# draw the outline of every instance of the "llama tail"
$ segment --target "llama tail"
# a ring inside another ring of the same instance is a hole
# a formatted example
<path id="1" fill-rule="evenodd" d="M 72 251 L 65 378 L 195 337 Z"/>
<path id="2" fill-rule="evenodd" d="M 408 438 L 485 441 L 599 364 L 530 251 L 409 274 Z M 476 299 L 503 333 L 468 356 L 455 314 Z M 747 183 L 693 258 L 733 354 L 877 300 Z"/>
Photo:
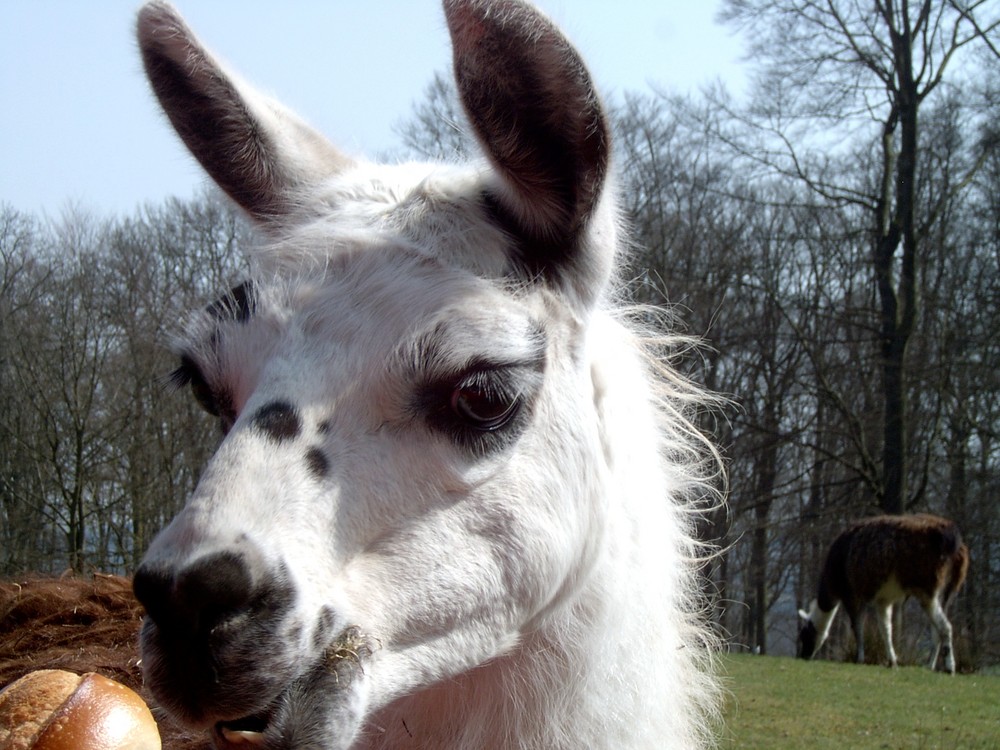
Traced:
<path id="1" fill-rule="evenodd" d="M 962 537 L 957 525 L 953 522 L 942 519 L 936 530 L 939 535 L 940 552 L 943 557 L 953 557 L 958 554 L 963 545 Z"/>
<path id="2" fill-rule="evenodd" d="M 963 543 L 959 543 L 958 547 L 951 555 L 949 576 L 942 593 L 942 606 L 947 607 L 955 596 L 966 578 L 970 560 L 968 547 Z"/>

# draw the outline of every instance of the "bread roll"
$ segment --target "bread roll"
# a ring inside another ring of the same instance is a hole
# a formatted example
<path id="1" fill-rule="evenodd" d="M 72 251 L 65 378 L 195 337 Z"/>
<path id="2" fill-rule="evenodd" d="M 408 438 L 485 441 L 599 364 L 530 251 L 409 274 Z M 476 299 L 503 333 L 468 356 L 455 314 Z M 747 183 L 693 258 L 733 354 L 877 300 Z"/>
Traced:
<path id="1" fill-rule="evenodd" d="M 39 670 L 26 675 L 0 691 L 0 750 L 160 750 L 161 744 L 155 720 L 142 698 L 126 686 L 95 673 L 87 673 L 81 676 L 61 670 Z"/>

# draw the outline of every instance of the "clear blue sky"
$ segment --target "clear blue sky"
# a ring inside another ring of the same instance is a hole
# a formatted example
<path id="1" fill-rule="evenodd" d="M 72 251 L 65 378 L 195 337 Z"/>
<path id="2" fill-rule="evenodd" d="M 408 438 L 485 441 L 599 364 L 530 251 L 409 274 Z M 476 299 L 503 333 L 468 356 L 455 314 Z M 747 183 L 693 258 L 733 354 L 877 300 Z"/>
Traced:
<path id="1" fill-rule="evenodd" d="M 140 0 L 2 0 L 0 12 L 0 203 L 55 217 L 70 203 L 100 214 L 129 213 L 144 202 L 158 202 L 170 195 L 190 198 L 203 182 L 202 174 L 170 130 L 145 83 L 133 36 L 133 19 Z M 450 51 L 441 10 L 436 0 L 332 0 L 288 3 L 260 0 L 173 0 L 203 41 L 246 79 L 284 102 L 346 150 L 376 157 L 399 144 L 392 127 L 406 118 L 435 72 L 449 70 Z M 719 0 L 537 0 L 579 47 L 606 96 L 653 87 L 686 92 L 719 77 L 738 90 L 743 84 L 742 47 L 731 31 L 713 22 Z"/>

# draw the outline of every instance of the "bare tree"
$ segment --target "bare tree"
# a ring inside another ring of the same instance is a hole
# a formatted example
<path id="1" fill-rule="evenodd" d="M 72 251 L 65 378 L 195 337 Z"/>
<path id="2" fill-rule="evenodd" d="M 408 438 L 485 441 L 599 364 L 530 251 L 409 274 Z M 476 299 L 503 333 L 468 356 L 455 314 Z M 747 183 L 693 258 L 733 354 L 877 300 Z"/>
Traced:
<path id="1" fill-rule="evenodd" d="M 971 69 L 963 63 L 978 51 L 989 66 L 1000 60 L 995 44 L 1000 17 L 997 7 L 982 0 L 965 4 L 951 0 L 873 0 L 865 4 L 840 0 L 801 3 L 788 0 L 725 0 L 722 18 L 748 31 L 749 55 L 761 65 L 751 106 L 744 112 L 730 111 L 748 130 L 719 134 L 746 161 L 774 174 L 794 179 L 830 203 L 856 206 L 866 218 L 872 269 L 878 297 L 882 414 L 881 475 L 876 497 L 885 512 L 901 513 L 909 504 L 907 460 L 908 456 L 907 353 L 918 315 L 918 277 L 925 241 L 949 200 L 966 187 L 996 142 L 985 138 L 966 170 L 921 204 L 917 191 L 919 154 L 922 143 L 920 111 Z M 857 151 L 843 151 L 845 142 L 855 149 L 858 142 L 871 144 L 862 151 L 870 167 L 846 173 L 837 165 L 845 158 L 864 168 Z M 981 113 L 970 107 L 967 114 L 970 119 Z"/>
<path id="2" fill-rule="evenodd" d="M 394 129 L 400 137 L 406 154 L 418 158 L 439 161 L 457 161 L 469 156 L 477 146 L 458 97 L 451 75 L 437 73 L 425 90 L 423 97 L 415 103 L 411 117 L 396 125 Z"/>
<path id="3" fill-rule="evenodd" d="M 58 223 L 39 222 L 5 208 L 0 214 L 0 538 L 0 571 L 97 569 L 115 572 L 128 571 L 154 535 L 183 504 L 218 437 L 216 426 L 185 393 L 173 392 L 167 376 L 175 364 L 167 348 L 180 311 L 210 302 L 240 275 L 238 246 L 247 240 L 247 226 L 218 199 L 208 196 L 190 203 L 172 201 L 123 220 L 101 220 L 71 209 Z"/>
<path id="4" fill-rule="evenodd" d="M 108 347 L 96 250 L 101 229 L 86 215 L 69 212 L 48 236 L 49 242 L 38 258 L 48 269 L 30 308 L 22 307 L 20 315 L 11 317 L 12 337 L 9 353 L 17 361 L 11 385 L 19 397 L 18 426 L 32 428 L 16 436 L 16 444 L 40 481 L 38 496 L 22 498 L 47 520 L 47 526 L 57 532 L 55 549 L 71 568 L 79 570 L 83 563 L 87 542 L 86 527 L 102 497 L 103 472 L 107 469 L 109 440 L 100 397 Z"/>
<path id="5" fill-rule="evenodd" d="M 30 559 L 47 527 L 38 505 L 29 500 L 39 496 L 38 474 L 31 460 L 31 450 L 24 438 L 37 430 L 37 424 L 23 408 L 25 398 L 20 389 L 20 365 L 14 353 L 20 336 L 26 333 L 21 323 L 41 301 L 49 274 L 47 268 L 36 259 L 42 231 L 32 217 L 4 205 L 0 210 L 0 356 L 0 551 L 0 570 L 15 569 L 23 560 Z"/>

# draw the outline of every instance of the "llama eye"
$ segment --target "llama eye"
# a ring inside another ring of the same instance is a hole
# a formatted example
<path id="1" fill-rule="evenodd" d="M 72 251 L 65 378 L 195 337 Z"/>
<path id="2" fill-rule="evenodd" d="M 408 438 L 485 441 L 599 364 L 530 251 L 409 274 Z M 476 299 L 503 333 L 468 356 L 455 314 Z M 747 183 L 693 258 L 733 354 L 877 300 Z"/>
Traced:
<path id="1" fill-rule="evenodd" d="M 480 457 L 505 449 L 517 440 L 528 421 L 534 400 L 542 381 L 541 369 L 531 362 L 500 365 L 492 363 L 480 363 L 454 375 L 429 382 L 417 390 L 414 409 L 423 414 L 429 426 L 447 436 L 453 443 L 473 456 Z"/>
<path id="2" fill-rule="evenodd" d="M 192 378 L 190 385 L 191 391 L 195 399 L 202 408 L 209 414 L 216 417 L 220 416 L 220 410 L 214 393 L 204 380 L 200 378 Z"/>
<path id="3" fill-rule="evenodd" d="M 170 375 L 169 381 L 176 387 L 188 386 L 198 404 L 209 414 L 219 419 L 223 435 L 228 434 L 236 419 L 230 396 L 225 391 L 217 391 L 210 386 L 196 362 L 189 355 L 181 355 L 181 365 Z"/>
<path id="4" fill-rule="evenodd" d="M 213 416 L 219 416 L 220 411 L 214 391 L 208 384 L 200 368 L 193 358 L 185 354 L 180 357 L 180 365 L 170 374 L 169 379 L 173 386 L 179 388 L 187 386 L 198 403 L 206 412 Z"/>
<path id="5" fill-rule="evenodd" d="M 236 419 L 236 414 L 227 395 L 218 393 L 212 389 L 202 380 L 193 380 L 190 385 L 196 400 L 203 409 L 212 416 L 218 418 L 221 430 L 223 435 L 228 435 Z"/>
<path id="6" fill-rule="evenodd" d="M 500 429 L 509 423 L 519 409 L 521 400 L 486 386 L 473 385 L 454 389 L 451 395 L 450 406 L 453 413 L 469 426 L 479 431 L 490 432 Z"/>

